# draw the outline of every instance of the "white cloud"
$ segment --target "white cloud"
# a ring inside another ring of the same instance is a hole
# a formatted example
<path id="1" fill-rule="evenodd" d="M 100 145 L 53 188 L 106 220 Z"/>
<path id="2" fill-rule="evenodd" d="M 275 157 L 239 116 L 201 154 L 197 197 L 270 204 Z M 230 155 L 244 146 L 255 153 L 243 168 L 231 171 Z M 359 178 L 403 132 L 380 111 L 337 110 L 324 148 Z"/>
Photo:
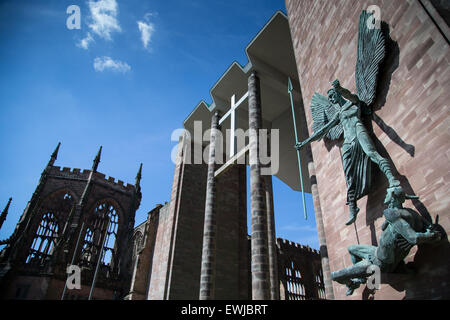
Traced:
<path id="1" fill-rule="evenodd" d="M 91 15 L 90 18 L 92 22 L 88 25 L 91 30 L 96 34 L 102 38 L 108 40 L 112 40 L 111 33 L 116 32 L 120 32 L 121 28 L 118 22 L 117 18 L 118 10 L 118 6 L 116 0 L 106 0 L 92 1 L 90 0 L 88 3 Z"/>
<path id="2" fill-rule="evenodd" d="M 86 50 L 88 50 L 89 46 L 91 42 L 94 42 L 94 40 L 90 33 L 88 32 L 86 37 L 83 40 L 82 38 L 78 44 L 77 42 L 77 46 Z"/>
<path id="3" fill-rule="evenodd" d="M 120 72 L 124 73 L 128 72 L 132 69 L 131 68 L 127 63 L 117 60 L 113 60 L 112 58 L 105 56 L 101 57 L 96 57 L 94 60 L 94 69 L 99 72 L 103 72 L 105 70 L 110 70 L 116 72 Z"/>
<path id="4" fill-rule="evenodd" d="M 154 24 L 150 22 L 138 21 L 137 20 L 138 27 L 141 33 L 141 40 L 145 48 L 148 49 L 148 45 L 155 30 L 154 25 Z"/>

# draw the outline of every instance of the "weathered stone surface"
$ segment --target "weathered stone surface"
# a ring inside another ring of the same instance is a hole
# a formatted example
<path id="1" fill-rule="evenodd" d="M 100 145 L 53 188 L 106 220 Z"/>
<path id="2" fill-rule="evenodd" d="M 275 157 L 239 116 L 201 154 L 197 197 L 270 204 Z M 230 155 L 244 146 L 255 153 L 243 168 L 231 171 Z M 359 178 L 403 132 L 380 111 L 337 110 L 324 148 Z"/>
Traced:
<path id="1" fill-rule="evenodd" d="M 140 202 L 140 193 L 135 186 L 116 182 L 114 178 L 105 179 L 105 175 L 94 170 L 83 170 L 54 166 L 59 146 L 58 145 L 42 175 L 37 187 L 12 237 L 12 243 L 7 247 L 0 263 L 2 267 L 8 262 L 12 269 L 0 281 L 0 294 L 2 298 L 39 299 L 61 299 L 66 277 L 66 267 L 74 260 L 74 264 L 80 264 L 82 242 L 75 251 L 77 241 L 81 233 L 81 242 L 85 237 L 87 227 L 92 227 L 97 215 L 95 211 L 98 205 L 107 203 L 115 208 L 118 220 L 113 258 L 109 267 L 108 276 L 105 269 L 99 271 L 93 295 L 94 299 L 105 299 L 122 298 L 129 292 L 132 268 L 131 263 L 131 252 L 127 250 L 131 244 L 135 215 Z M 26 263 L 36 233 L 44 215 L 49 212 L 54 214 L 58 230 L 58 237 L 51 255 L 41 267 Z M 94 273 L 94 269 L 83 269 L 81 275 L 81 291 L 66 291 L 67 298 L 76 299 L 88 299 Z M 100 159 L 99 152 L 92 168 L 97 169 Z M 93 259 L 99 259 L 96 254 Z"/>
<path id="2" fill-rule="evenodd" d="M 449 81 L 449 45 L 418 1 L 358 1 L 357 5 L 351 0 L 335 1 L 297 1 L 287 0 L 286 3 L 301 87 L 310 134 L 312 134 L 312 119 L 308 106 L 314 91 L 326 92 L 338 74 L 343 85 L 355 92 L 355 70 L 358 18 L 362 10 L 371 5 L 378 5 L 381 10 L 381 19 L 390 25 L 390 36 L 399 46 L 390 44 L 390 53 L 382 70 L 378 90 L 380 96 L 376 103 L 373 127 L 376 145 L 384 157 L 388 156 L 406 193 L 419 195 L 421 200 L 412 202 L 412 207 L 424 215 L 440 216 L 440 223 L 446 231 L 450 230 L 450 218 L 447 211 L 450 203 L 449 187 L 450 181 L 450 135 L 447 129 L 450 125 L 448 104 L 450 100 Z M 346 247 L 355 243 L 376 245 L 376 236 L 380 234 L 384 198 L 387 185 L 381 178 L 375 178 L 373 194 L 360 200 L 361 211 L 355 226 L 350 226 L 343 230 L 342 226 L 348 216 L 345 204 L 345 180 L 343 175 L 339 144 L 316 143 L 312 148 L 331 271 L 339 270 L 351 264 Z M 375 295 L 375 299 L 420 298 L 449 298 L 449 285 L 448 246 L 443 245 L 432 249 L 424 245 L 418 250 L 412 250 L 406 261 L 417 265 L 417 276 L 398 280 L 389 279 Z M 346 286 L 333 284 L 336 298 L 340 299 L 345 297 Z M 368 298 L 362 287 L 353 294 L 352 299 Z"/>
<path id="3" fill-rule="evenodd" d="M 207 173 L 205 208 L 205 216 L 204 221 L 202 254 L 200 284 L 200 291 L 199 296 L 200 300 L 207 300 L 214 299 L 215 289 L 215 278 L 216 270 L 215 266 L 216 260 L 216 239 L 217 229 L 216 206 L 216 180 L 215 176 L 216 162 L 216 148 L 219 117 L 218 113 L 215 113 L 211 120 L 211 132 L 209 150 L 208 172 Z"/>
<path id="4" fill-rule="evenodd" d="M 148 293 L 148 299 L 198 299 L 200 290 L 203 238 L 208 166 L 204 164 L 189 164 L 184 160 L 183 149 L 188 142 L 182 140 L 179 145 L 172 190 L 171 200 L 166 210 L 160 212 L 159 223 L 156 233 L 153 262 Z M 246 170 L 245 165 L 235 165 L 216 179 L 216 218 L 209 221 L 216 220 L 216 230 L 208 234 L 216 238 L 215 252 L 216 258 L 214 299 L 248 299 L 248 257 L 246 211 Z M 213 281 L 211 262 L 205 261 L 206 269 L 204 275 L 206 281 Z M 206 249 L 208 255 L 213 253 L 210 249 Z M 204 284 L 205 290 L 211 290 Z"/>
<path id="5" fill-rule="evenodd" d="M 314 249 L 294 243 L 285 239 L 277 238 L 276 244 L 278 253 L 278 275 L 280 282 L 280 300 L 325 299 L 325 290 L 324 281 L 321 268 L 321 258 L 319 252 Z"/>
<path id="6" fill-rule="evenodd" d="M 266 300 L 270 299 L 270 281 L 269 268 L 268 245 L 268 235 L 267 222 L 266 203 L 263 177 L 261 174 L 261 164 L 259 156 L 259 130 L 261 127 L 261 104 L 259 79 L 254 71 L 248 79 L 249 105 L 249 124 L 250 132 L 249 136 L 250 170 L 251 232 L 251 259 L 252 281 L 252 300 Z"/>

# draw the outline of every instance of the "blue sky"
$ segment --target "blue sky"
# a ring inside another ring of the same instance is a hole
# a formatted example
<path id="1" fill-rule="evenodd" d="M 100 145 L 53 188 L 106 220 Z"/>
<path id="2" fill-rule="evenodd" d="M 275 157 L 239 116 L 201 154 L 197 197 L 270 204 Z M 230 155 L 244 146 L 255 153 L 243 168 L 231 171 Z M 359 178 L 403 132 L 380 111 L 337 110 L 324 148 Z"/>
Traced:
<path id="1" fill-rule="evenodd" d="M 136 215 L 136 224 L 145 220 L 147 212 L 157 204 L 169 201 L 174 168 L 170 155 L 175 143 L 170 140 L 172 131 L 181 127 L 184 120 L 201 99 L 211 103 L 209 90 L 234 60 L 245 66 L 247 60 L 244 50 L 251 40 L 277 10 L 285 11 L 284 0 L 218 1 L 104 0 L 99 3 L 84 0 L 16 1 L 0 2 L 0 142 L 2 153 L 0 168 L 0 209 L 5 206 L 9 197 L 13 197 L 8 217 L 0 232 L 0 240 L 9 237 L 35 188 L 41 173 L 57 143 L 62 142 L 56 165 L 74 168 L 90 168 L 99 146 L 104 146 L 99 171 L 126 182 L 133 183 L 140 163 L 144 162 L 142 184 L 143 199 Z M 318 248 L 311 196 L 307 194 L 309 217 L 305 222 L 302 211 L 301 196 L 274 177 L 274 190 L 277 236 Z M 67 15 L 66 10 L 69 5 L 79 5 L 81 13 L 81 30 L 69 30 L 66 26 Z"/>

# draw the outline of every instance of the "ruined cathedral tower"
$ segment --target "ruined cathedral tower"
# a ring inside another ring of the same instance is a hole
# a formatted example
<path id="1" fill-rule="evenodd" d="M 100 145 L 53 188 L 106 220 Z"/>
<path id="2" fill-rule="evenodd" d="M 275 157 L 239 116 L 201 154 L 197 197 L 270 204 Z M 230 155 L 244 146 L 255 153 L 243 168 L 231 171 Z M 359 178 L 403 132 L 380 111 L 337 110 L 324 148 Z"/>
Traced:
<path id="1" fill-rule="evenodd" d="M 12 235 L 0 244 L 6 244 L 0 254 L 0 294 L 2 299 L 88 299 L 120 299 L 127 293 L 131 275 L 131 253 L 128 249 L 131 244 L 136 212 L 140 204 L 141 198 L 140 184 L 142 164 L 137 175 L 135 185 L 126 184 L 111 177 L 106 179 L 105 175 L 97 171 L 101 155 L 101 146 L 90 170 L 63 168 L 54 165 L 60 145 L 58 144 L 40 178 L 39 182 Z M 70 264 L 79 266 L 80 282 L 81 290 L 66 290 L 67 268 Z"/>

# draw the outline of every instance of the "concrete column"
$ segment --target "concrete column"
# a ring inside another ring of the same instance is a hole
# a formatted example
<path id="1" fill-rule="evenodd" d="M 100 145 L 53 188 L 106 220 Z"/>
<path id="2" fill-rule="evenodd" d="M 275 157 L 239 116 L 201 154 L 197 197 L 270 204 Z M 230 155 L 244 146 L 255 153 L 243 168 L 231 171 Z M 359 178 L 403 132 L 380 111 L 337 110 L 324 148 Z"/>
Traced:
<path id="1" fill-rule="evenodd" d="M 315 170 L 315 166 L 312 154 L 311 144 L 304 147 L 304 153 L 307 163 L 309 179 L 310 179 L 311 189 L 315 214 L 315 217 L 319 240 L 321 260 L 324 282 L 326 297 L 326 299 L 330 300 L 334 299 L 334 295 L 330 269 L 324 225 L 319 195 Z M 299 116 L 301 132 L 301 137 L 305 138 L 309 136 L 308 127 L 304 106 L 303 104 L 299 109 L 298 107 L 300 118 Z"/>
<path id="2" fill-rule="evenodd" d="M 278 263 L 277 258 L 276 237 L 275 230 L 274 211 L 273 192 L 272 181 L 272 177 L 273 176 L 269 175 L 264 176 L 267 214 L 268 245 L 269 261 L 270 288 L 270 300 L 280 300 L 280 292 L 278 274 Z"/>
<path id="3" fill-rule="evenodd" d="M 266 300 L 270 299 L 270 284 L 269 269 L 268 246 L 267 211 L 266 210 L 264 180 L 261 174 L 261 164 L 259 154 L 259 130 L 262 126 L 261 108 L 260 87 L 259 79 L 254 71 L 248 79 L 249 126 L 250 131 L 249 138 L 250 171 L 251 211 L 251 270 L 252 278 L 252 300 Z"/>
<path id="4" fill-rule="evenodd" d="M 216 218 L 216 210 L 215 206 L 216 198 L 216 183 L 214 175 L 216 166 L 215 167 L 216 153 L 216 145 L 219 117 L 218 111 L 212 116 L 211 127 L 209 157 L 208 165 L 205 207 L 205 214 L 203 236 L 203 243 L 200 280 L 200 289 L 199 300 L 209 300 L 214 299 L 215 273 L 216 247 L 216 235 L 217 231 Z"/>
<path id="5" fill-rule="evenodd" d="M 308 161 L 308 169 L 310 177 L 311 185 L 311 189 L 315 214 L 317 228 L 319 240 L 321 260 L 324 282 L 325 289 L 326 299 L 330 300 L 334 300 L 334 295 L 328 254 L 323 219 L 320 201 L 315 171 L 315 167 L 311 155 L 310 160 L 312 161 Z"/>

